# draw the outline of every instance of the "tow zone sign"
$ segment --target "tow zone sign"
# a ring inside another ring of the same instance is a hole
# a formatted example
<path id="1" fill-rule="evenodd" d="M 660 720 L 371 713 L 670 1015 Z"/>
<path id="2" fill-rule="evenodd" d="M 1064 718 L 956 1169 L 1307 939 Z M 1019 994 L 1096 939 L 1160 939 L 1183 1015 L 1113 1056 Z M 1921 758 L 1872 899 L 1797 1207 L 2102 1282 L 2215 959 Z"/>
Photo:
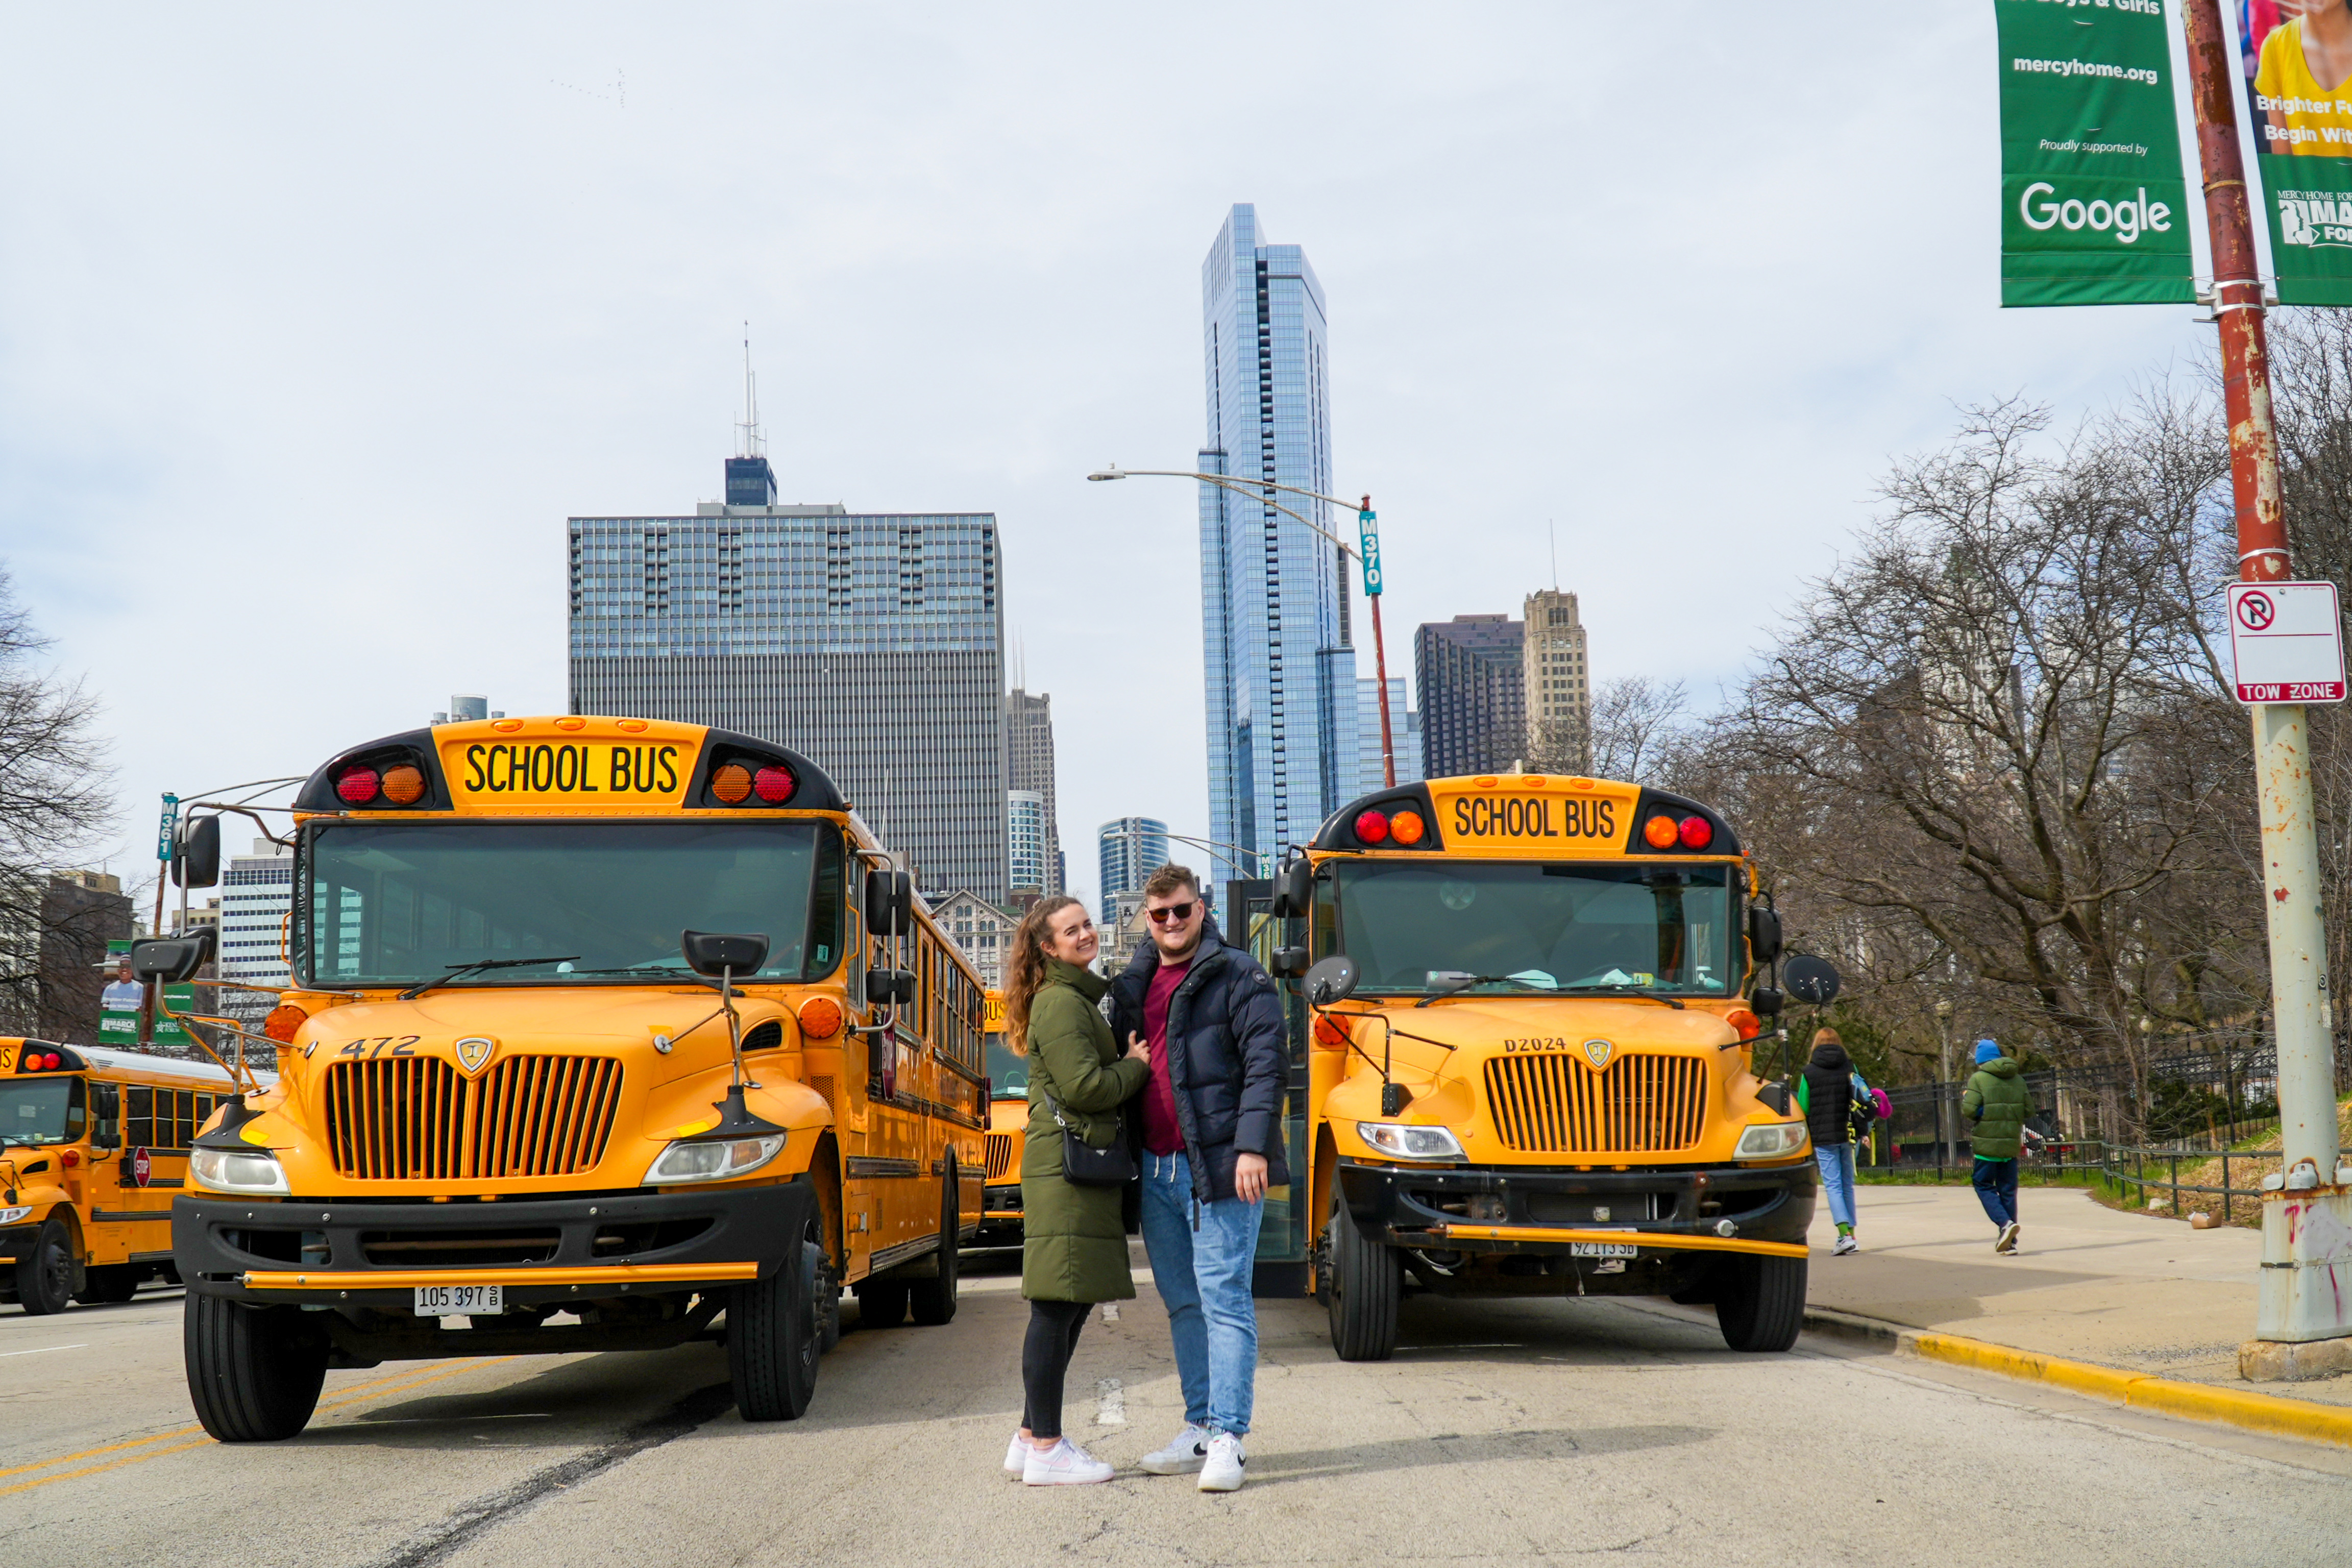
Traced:
<path id="1" fill-rule="evenodd" d="M 2336 584 L 2330 582 L 2232 584 L 2227 593 L 2236 695 L 2244 703 L 2330 703 L 2346 701 L 2347 693 Z"/>

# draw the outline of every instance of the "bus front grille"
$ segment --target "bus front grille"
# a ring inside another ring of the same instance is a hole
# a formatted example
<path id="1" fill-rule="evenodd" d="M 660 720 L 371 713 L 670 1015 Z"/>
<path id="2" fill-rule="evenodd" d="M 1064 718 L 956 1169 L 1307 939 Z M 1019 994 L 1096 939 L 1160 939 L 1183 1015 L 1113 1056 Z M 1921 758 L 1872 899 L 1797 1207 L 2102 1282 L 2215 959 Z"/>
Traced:
<path id="1" fill-rule="evenodd" d="M 1011 1169 L 1013 1140 L 1010 1134 L 991 1132 L 985 1136 L 985 1181 L 992 1184 L 1000 1183 Z"/>
<path id="2" fill-rule="evenodd" d="M 1568 1054 L 1506 1057 L 1486 1062 L 1485 1085 L 1497 1131 L 1506 1146 L 1519 1152 L 1582 1154 L 1658 1153 L 1691 1149 L 1699 1142 L 1703 1130 L 1707 1079 L 1705 1062 L 1691 1057 L 1626 1053 L 1596 1073 L 1580 1058 Z"/>
<path id="3" fill-rule="evenodd" d="M 613 1058 L 572 1056 L 522 1056 L 501 1058 L 477 1079 L 467 1079 L 446 1060 L 423 1056 L 336 1063 L 327 1074 L 326 1108 L 331 1154 L 338 1174 L 360 1180 L 458 1181 L 572 1175 L 593 1169 L 602 1158 L 615 1117 L 622 1077 L 620 1063 Z"/>

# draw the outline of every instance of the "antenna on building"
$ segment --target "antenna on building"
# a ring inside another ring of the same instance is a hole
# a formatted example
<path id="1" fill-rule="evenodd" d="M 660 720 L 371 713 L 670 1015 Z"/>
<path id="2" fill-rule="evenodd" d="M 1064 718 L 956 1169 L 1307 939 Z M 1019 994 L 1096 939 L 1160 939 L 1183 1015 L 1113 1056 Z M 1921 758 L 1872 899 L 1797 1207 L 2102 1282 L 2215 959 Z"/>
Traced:
<path id="1" fill-rule="evenodd" d="M 1556 526 L 1552 520 L 1548 519 L 1548 535 L 1549 539 L 1552 573 L 1555 592 L 1559 591 L 1559 576 L 1557 552 Z"/>
<path id="2" fill-rule="evenodd" d="M 765 441 L 758 418 L 756 400 L 756 377 L 752 366 L 748 321 L 743 322 L 744 331 L 743 342 L 745 372 L 745 418 L 739 424 L 740 440 L 738 456 L 746 458 L 765 456 Z"/>

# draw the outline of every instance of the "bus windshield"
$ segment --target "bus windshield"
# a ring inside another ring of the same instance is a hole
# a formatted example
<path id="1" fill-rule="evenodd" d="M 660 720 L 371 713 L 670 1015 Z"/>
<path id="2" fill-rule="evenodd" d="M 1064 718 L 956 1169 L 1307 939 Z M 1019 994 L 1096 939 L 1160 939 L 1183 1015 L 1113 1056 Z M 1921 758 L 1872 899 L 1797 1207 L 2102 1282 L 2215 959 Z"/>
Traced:
<path id="1" fill-rule="evenodd" d="M 83 1132 L 84 1114 L 79 1078 L 61 1077 L 0 1082 L 0 1145 L 41 1145 L 78 1141 Z"/>
<path id="2" fill-rule="evenodd" d="M 1730 980 L 1728 867 L 1433 860 L 1340 862 L 1335 868 L 1339 949 L 1357 962 L 1362 992 L 1589 992 L 1637 989 L 1720 994 Z M 1462 975 L 1482 977 L 1465 986 Z"/>
<path id="3" fill-rule="evenodd" d="M 678 948 L 682 930 L 764 934 L 770 942 L 766 963 L 749 982 L 821 979 L 837 966 L 843 947 L 843 858 L 838 829 L 810 821 L 629 822 L 441 821 L 327 823 L 308 835 L 298 907 L 308 916 L 295 943 L 308 983 L 326 986 L 403 986 L 435 980 L 468 965 L 488 965 L 453 980 L 465 985 L 639 983 L 686 969 Z"/>
<path id="4" fill-rule="evenodd" d="M 1026 1058 L 1014 1056 L 1001 1035 L 987 1036 L 987 1067 L 993 1099 L 1026 1099 L 1030 1079 Z"/>

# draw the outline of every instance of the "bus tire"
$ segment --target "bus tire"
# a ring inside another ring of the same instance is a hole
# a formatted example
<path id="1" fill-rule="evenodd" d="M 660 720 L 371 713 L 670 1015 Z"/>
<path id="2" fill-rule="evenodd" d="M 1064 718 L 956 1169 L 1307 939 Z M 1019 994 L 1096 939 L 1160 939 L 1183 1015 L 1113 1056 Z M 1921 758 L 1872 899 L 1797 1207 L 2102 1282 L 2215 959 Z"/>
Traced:
<path id="1" fill-rule="evenodd" d="M 46 1315 L 64 1311 L 73 1300 L 75 1269 L 69 1232 L 62 1222 L 53 1217 L 40 1226 L 30 1252 L 15 1265 L 16 1295 L 26 1315 Z"/>
<path id="2" fill-rule="evenodd" d="M 1342 1362 L 1383 1361 L 1391 1357 L 1397 1342 L 1399 1306 L 1402 1292 L 1402 1263 L 1394 1249 L 1364 1237 L 1343 1205 L 1335 1205 L 1331 1221 L 1331 1261 L 1328 1310 L 1331 1343 Z"/>
<path id="3" fill-rule="evenodd" d="M 1737 1352 L 1784 1352 L 1793 1345 L 1801 1328 L 1807 1288 L 1807 1259 L 1734 1254 L 1719 1258 L 1715 1273 L 1717 1316 L 1726 1343 Z"/>
<path id="4" fill-rule="evenodd" d="M 813 1204 L 805 1190 L 786 1188 L 787 1200 L 793 1204 L 783 1227 L 793 1238 L 782 1262 L 769 1277 L 731 1287 L 727 1311 L 726 1345 L 734 1401 L 740 1415 L 747 1422 L 798 1419 L 813 1399 L 822 1350 L 822 1336 L 806 1263 Z"/>
<path id="5" fill-rule="evenodd" d="M 188 1387 L 197 1418 L 208 1435 L 224 1443 L 278 1441 L 296 1436 L 306 1426 L 320 1396 L 329 1352 L 327 1340 L 297 1307 L 255 1308 L 218 1297 L 190 1292 L 184 1307 L 184 1350 Z"/>
<path id="6" fill-rule="evenodd" d="M 904 1280 L 880 1280 L 867 1279 L 855 1288 L 860 1309 L 859 1321 L 861 1328 L 884 1329 L 898 1327 L 906 1318 L 909 1297 L 908 1286 Z"/>
<path id="7" fill-rule="evenodd" d="M 941 1326 L 952 1321 L 957 1311 L 960 1267 L 959 1175 L 950 1158 L 945 1175 L 936 1275 L 908 1281 L 908 1298 L 914 1321 L 920 1326 Z"/>
<path id="8" fill-rule="evenodd" d="M 85 1284 L 74 1299 L 82 1304 L 121 1304 L 133 1300 L 144 1270 L 139 1265 L 125 1265 L 89 1267 L 85 1271 Z"/>

